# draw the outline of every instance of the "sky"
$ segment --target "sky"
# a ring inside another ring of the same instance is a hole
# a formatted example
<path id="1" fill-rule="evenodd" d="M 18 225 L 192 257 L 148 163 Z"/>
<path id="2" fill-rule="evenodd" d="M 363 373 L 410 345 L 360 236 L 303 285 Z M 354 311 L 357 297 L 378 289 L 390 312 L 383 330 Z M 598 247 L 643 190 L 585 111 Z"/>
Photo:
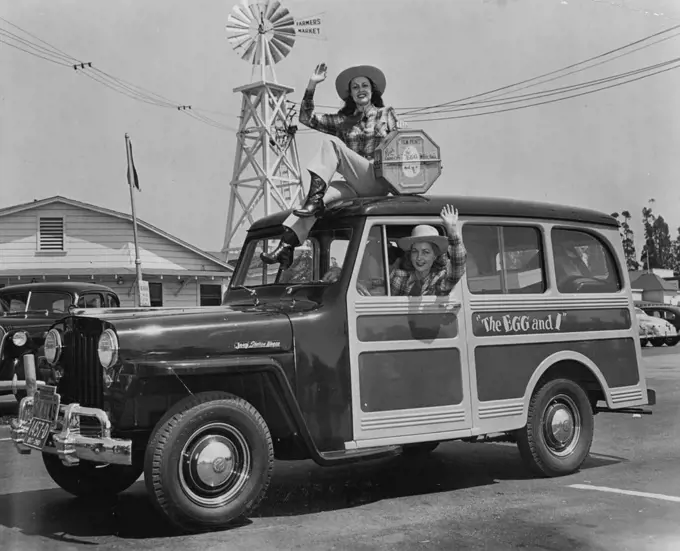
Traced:
<path id="1" fill-rule="evenodd" d="M 142 191 L 134 196 L 137 217 L 207 251 L 219 251 L 223 246 L 242 94 L 232 91 L 251 82 L 251 66 L 232 50 L 225 27 L 235 1 L 144 0 L 0 0 L 0 17 L 78 59 L 181 105 L 190 105 L 220 125 L 216 128 L 174 109 L 150 105 L 110 90 L 69 67 L 54 64 L 0 43 L 0 207 L 61 195 L 130 214 L 130 196 L 126 178 L 125 132 L 130 135 Z M 397 108 L 435 105 L 488 91 L 559 69 L 680 24 L 680 3 L 658 0 L 282 0 L 296 19 L 323 13 L 324 41 L 298 38 L 291 53 L 274 67 L 279 83 L 295 88 L 287 99 L 298 102 L 317 62 L 327 62 L 329 78 L 317 87 L 317 104 L 341 107 L 334 86 L 335 75 L 354 64 L 375 64 L 387 74 L 386 103 Z M 501 196 L 583 206 L 608 212 L 630 210 L 640 256 L 642 238 L 641 210 L 652 197 L 654 213 L 664 215 L 674 238 L 680 225 L 680 108 L 680 71 L 671 71 L 590 95 L 525 109 L 450 120 L 409 122 L 411 128 L 423 128 L 441 148 L 443 171 L 429 194 Z M 520 93 L 597 79 L 679 57 L 680 36 L 585 71 Z M 303 169 L 322 135 L 306 131 L 296 137 Z M 0 18 L 0 30 L 28 37 Z"/>

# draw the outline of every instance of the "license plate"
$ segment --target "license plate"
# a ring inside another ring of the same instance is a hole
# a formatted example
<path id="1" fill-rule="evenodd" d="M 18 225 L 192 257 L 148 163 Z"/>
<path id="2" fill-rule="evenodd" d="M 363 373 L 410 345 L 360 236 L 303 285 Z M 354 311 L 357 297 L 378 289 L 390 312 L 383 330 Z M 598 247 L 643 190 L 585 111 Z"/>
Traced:
<path id="1" fill-rule="evenodd" d="M 33 417 L 29 426 L 24 442 L 26 446 L 33 448 L 37 450 L 42 450 L 50 433 L 50 429 L 56 420 L 58 414 L 60 402 L 60 396 L 56 392 L 56 387 L 52 386 L 40 387 L 34 396 L 33 411 Z"/>

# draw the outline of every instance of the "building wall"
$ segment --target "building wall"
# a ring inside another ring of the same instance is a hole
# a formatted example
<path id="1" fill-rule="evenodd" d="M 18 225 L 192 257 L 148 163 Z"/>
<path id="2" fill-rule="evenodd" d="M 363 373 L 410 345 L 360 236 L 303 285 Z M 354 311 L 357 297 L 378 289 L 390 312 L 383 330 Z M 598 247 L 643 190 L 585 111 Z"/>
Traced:
<path id="1" fill-rule="evenodd" d="M 135 306 L 135 255 L 132 223 L 128 220 L 59 202 L 0 217 L 0 269 L 4 275 L 0 279 L 0 285 L 9 285 L 34 281 L 87 281 L 106 285 L 119 295 L 122 306 Z M 138 226 L 138 241 L 144 279 L 157 290 L 160 285 L 163 306 L 196 306 L 201 304 L 200 284 L 220 285 L 220 297 L 229 282 L 228 278 L 223 279 L 225 268 L 169 239 Z M 64 251 L 39 251 L 39 221 L 39 217 L 64 217 Z M 198 272 L 216 272 L 217 276 L 176 275 L 183 270 Z M 176 273 L 159 275 L 164 269 Z"/>
<path id="2" fill-rule="evenodd" d="M 108 268 L 134 267 L 135 252 L 132 225 L 129 221 L 62 203 L 57 203 L 34 209 L 0 217 L 0 261 L 3 270 L 23 270 L 55 268 L 93 268 L 97 269 Z M 138 241 L 142 266 L 148 269 L 222 270 L 219 266 L 157 234 L 138 226 Z M 38 239 L 39 217 L 64 217 L 65 253 L 38 251 Z"/>
<path id="3" fill-rule="evenodd" d="M 213 280 L 190 277 L 186 278 L 187 283 L 182 287 L 181 280 L 177 280 L 176 276 L 167 276 L 162 279 L 157 276 L 145 276 L 145 280 L 151 283 L 161 283 L 162 306 L 183 307 L 201 306 L 200 285 L 216 285 L 220 287 L 218 294 L 222 297 L 228 284 L 228 279 L 217 278 Z M 118 296 L 122 307 L 135 307 L 134 287 L 134 277 L 130 276 L 124 277 L 119 285 L 113 274 L 107 275 L 98 275 L 93 278 L 84 276 L 71 277 L 61 276 L 49 276 L 44 278 L 38 274 L 32 274 L 28 272 L 20 277 L 0 277 L 0 287 L 16 284 L 29 283 L 33 280 L 37 282 L 64 281 L 78 281 L 102 284 L 111 288 Z"/>
<path id="4" fill-rule="evenodd" d="M 214 284 L 223 287 L 227 285 L 228 281 L 217 278 L 213 280 L 196 279 L 192 277 L 182 278 L 178 280 L 176 276 L 166 276 L 162 279 L 156 276 L 143 276 L 150 284 L 158 282 L 161 286 L 163 306 L 185 307 L 200 306 L 200 284 Z M 112 288 L 120 298 L 121 306 L 134 307 L 134 276 L 123 277 L 123 284 L 119 285 L 113 276 L 97 278 L 97 282 Z M 187 281 L 183 286 L 182 281 Z"/>

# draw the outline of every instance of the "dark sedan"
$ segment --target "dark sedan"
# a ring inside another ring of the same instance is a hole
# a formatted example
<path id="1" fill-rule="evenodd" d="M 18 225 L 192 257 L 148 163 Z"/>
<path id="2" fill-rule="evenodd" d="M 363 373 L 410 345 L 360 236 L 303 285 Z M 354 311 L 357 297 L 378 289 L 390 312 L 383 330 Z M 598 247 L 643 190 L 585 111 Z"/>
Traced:
<path id="1" fill-rule="evenodd" d="M 42 350 L 45 334 L 53 323 L 77 309 L 86 308 L 120 308 L 120 299 L 110 287 L 93 283 L 68 281 L 66 282 L 46 282 L 12 285 L 0 289 L 0 394 L 7 394 L 16 391 L 18 397 L 22 397 L 25 391 L 12 388 L 12 379 L 22 381 L 24 377 L 23 356 L 28 352 L 33 352 L 37 362 L 38 376 L 43 355 Z"/>

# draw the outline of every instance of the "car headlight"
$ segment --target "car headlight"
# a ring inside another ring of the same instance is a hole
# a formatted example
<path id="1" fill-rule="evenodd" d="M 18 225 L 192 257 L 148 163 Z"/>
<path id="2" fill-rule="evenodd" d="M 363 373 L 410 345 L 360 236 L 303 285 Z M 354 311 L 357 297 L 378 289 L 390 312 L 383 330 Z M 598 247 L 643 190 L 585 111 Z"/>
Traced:
<path id="1" fill-rule="evenodd" d="M 62 342 L 60 333 L 55 329 L 50 329 L 45 337 L 44 346 L 45 360 L 51 365 L 55 365 L 57 362 L 61 353 L 62 347 Z"/>
<path id="2" fill-rule="evenodd" d="M 112 329 L 106 329 L 99 338 L 98 347 L 98 353 L 99 361 L 105 369 L 109 369 L 115 365 L 118 359 L 118 352 L 119 348 L 118 339 L 115 333 Z"/>
<path id="3" fill-rule="evenodd" d="M 12 335 L 12 340 L 13 344 L 18 347 L 23 347 L 28 341 L 28 333 L 24 331 L 18 331 Z"/>

